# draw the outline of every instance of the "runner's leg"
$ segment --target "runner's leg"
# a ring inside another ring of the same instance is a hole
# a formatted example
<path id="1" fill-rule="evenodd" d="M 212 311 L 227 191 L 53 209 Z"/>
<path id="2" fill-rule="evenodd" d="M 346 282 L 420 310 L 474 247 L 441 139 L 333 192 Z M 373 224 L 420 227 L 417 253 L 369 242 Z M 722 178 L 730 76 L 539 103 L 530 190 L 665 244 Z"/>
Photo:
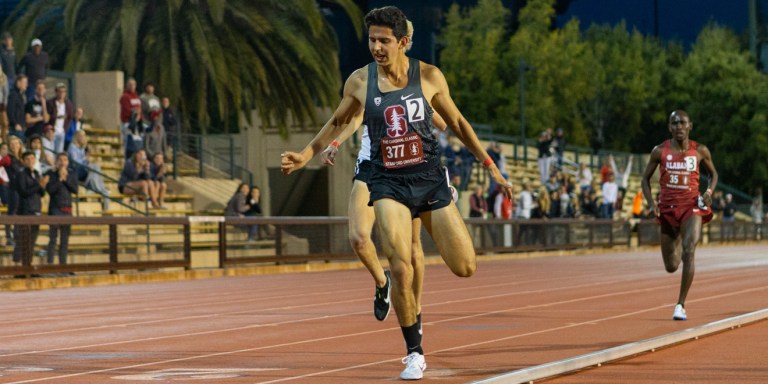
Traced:
<path id="1" fill-rule="evenodd" d="M 693 215 L 682 223 L 681 233 L 682 243 L 682 258 L 683 268 L 678 303 L 684 305 L 686 298 L 694 277 L 695 271 L 694 255 L 696 246 L 699 242 L 702 224 L 702 217 L 697 215 Z"/>
<path id="2" fill-rule="evenodd" d="M 349 237 L 352 248 L 355 253 L 374 279 L 376 286 L 382 288 L 386 283 L 386 279 L 374 245 L 371 238 L 372 229 L 375 221 L 374 209 L 368 205 L 369 199 L 369 191 L 367 186 L 363 181 L 355 180 L 352 189 L 348 208 L 349 224 Z"/>
<path id="3" fill-rule="evenodd" d="M 420 238 L 421 232 L 421 220 L 417 218 L 412 221 L 412 248 L 411 246 L 412 256 L 411 263 L 413 267 L 413 279 L 412 288 L 415 300 L 415 305 L 417 313 L 421 313 L 421 295 L 423 286 L 424 274 L 424 254 Z"/>
<path id="4" fill-rule="evenodd" d="M 454 274 L 460 277 L 468 277 L 475 273 L 476 267 L 476 256 L 471 238 L 466 226 L 458 210 L 452 201 L 448 206 L 432 211 L 421 212 L 420 216 L 427 230 L 435 242 L 439 252 L 445 262 Z"/>
<path id="5" fill-rule="evenodd" d="M 404 327 L 408 327 L 416 323 L 416 303 L 413 288 L 414 270 L 411 259 L 412 239 L 411 211 L 404 205 L 389 198 L 385 198 L 374 202 L 374 208 L 384 253 L 388 258 L 392 275 L 392 298 L 400 325 Z"/>

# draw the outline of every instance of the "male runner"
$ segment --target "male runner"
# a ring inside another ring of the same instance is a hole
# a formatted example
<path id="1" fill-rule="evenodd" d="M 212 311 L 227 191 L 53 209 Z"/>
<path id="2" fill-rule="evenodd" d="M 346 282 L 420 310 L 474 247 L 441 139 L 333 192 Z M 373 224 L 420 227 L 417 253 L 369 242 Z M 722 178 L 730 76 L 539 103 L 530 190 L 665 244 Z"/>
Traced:
<path id="1" fill-rule="evenodd" d="M 686 111 L 676 110 L 669 117 L 667 126 L 673 137 L 654 148 L 642 179 L 642 190 L 650 208 L 654 213 L 661 226 L 661 245 L 662 255 L 666 269 L 670 273 L 675 272 L 682 260 L 683 268 L 679 297 L 673 313 L 673 320 L 686 320 L 685 300 L 693 279 L 695 270 L 694 261 L 695 248 L 700 239 L 701 227 L 712 219 L 712 191 L 717 187 L 718 175 L 713 163 L 709 148 L 688 138 L 693 125 Z M 658 165 L 660 169 L 660 187 L 659 202 L 654 201 L 650 185 L 650 180 Z M 710 183 L 703 195 L 699 195 L 699 185 L 700 165 L 710 174 Z"/>
<path id="2" fill-rule="evenodd" d="M 399 376 L 403 380 L 421 379 L 426 366 L 422 348 L 414 294 L 412 287 L 414 273 L 411 262 L 412 219 L 419 216 L 432 237 L 445 262 L 454 274 L 463 277 L 470 277 L 476 269 L 476 258 L 469 233 L 454 203 L 444 178 L 437 141 L 432 135 L 432 107 L 442 116 L 454 133 L 483 164 L 508 198 L 512 199 L 512 188 L 482 147 L 473 129 L 454 104 L 444 76 L 437 67 L 406 57 L 405 52 L 408 40 L 405 15 L 398 8 L 389 6 L 372 10 L 364 17 L 369 36 L 369 46 L 374 62 L 354 72 L 346 81 L 341 102 L 328 124 L 302 154 L 287 152 L 282 155 L 282 171 L 289 174 L 296 164 L 303 164 L 317 152 L 322 150 L 362 109 L 371 140 L 371 159 L 373 169 L 369 183 L 370 195 L 386 255 L 393 275 L 393 301 L 407 348 L 406 367 Z"/>

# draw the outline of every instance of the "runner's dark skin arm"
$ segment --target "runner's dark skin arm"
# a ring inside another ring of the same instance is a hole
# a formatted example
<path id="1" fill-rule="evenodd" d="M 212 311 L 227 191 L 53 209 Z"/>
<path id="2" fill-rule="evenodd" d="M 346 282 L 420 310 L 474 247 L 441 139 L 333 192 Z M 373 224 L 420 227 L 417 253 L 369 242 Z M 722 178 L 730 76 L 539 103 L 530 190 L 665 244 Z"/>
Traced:
<path id="1" fill-rule="evenodd" d="M 704 203 L 708 206 L 712 206 L 712 191 L 716 189 L 718 181 L 718 174 L 713 163 L 709 149 L 704 144 L 699 144 L 697 149 L 699 154 L 701 166 L 706 169 L 709 174 L 709 184 L 707 190 L 702 197 L 703 197 Z"/>
<path id="2" fill-rule="evenodd" d="M 660 213 L 657 205 L 652 193 L 650 182 L 652 177 L 660 163 L 662 150 L 661 146 L 656 146 L 652 151 L 641 181 L 641 185 L 643 194 L 646 199 L 649 209 L 653 212 L 656 217 L 658 217 Z"/>

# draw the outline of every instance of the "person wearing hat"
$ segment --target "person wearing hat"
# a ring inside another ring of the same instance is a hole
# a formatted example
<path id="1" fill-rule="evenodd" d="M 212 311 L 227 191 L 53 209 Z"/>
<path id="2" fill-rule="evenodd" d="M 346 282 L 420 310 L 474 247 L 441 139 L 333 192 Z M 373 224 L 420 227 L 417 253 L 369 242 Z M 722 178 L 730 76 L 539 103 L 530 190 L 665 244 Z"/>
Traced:
<path id="1" fill-rule="evenodd" d="M 63 83 L 56 83 L 55 96 L 47 101 L 47 110 L 50 116 L 49 122 L 52 126 L 54 131 L 53 148 L 56 154 L 64 152 L 65 148 L 65 137 L 68 129 L 72 123 L 75 114 L 73 102 L 67 98 L 67 86 Z"/>
<path id="2" fill-rule="evenodd" d="M 43 51 L 42 43 L 40 39 L 36 38 L 32 40 L 30 49 L 22 59 L 19 65 L 19 71 L 23 71 L 29 79 L 29 84 L 32 85 L 37 84 L 37 80 L 45 80 L 49 66 L 49 57 L 47 52 Z M 35 96 L 35 91 L 34 87 L 29 87 L 33 89 L 27 89 L 27 98 L 31 99 Z"/>

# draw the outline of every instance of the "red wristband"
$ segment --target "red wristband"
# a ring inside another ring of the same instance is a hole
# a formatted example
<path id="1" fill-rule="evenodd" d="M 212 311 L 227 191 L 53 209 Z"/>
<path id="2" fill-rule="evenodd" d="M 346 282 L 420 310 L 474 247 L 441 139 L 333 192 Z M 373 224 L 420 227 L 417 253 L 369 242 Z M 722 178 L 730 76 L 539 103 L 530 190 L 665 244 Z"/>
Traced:
<path id="1" fill-rule="evenodd" d="M 483 163 L 483 167 L 486 169 L 488 169 L 493 162 L 492 158 L 488 157 Z"/>
<path id="2" fill-rule="evenodd" d="M 338 142 L 334 140 L 334 142 L 333 140 L 331 144 L 330 142 L 330 145 L 338 149 L 340 145 L 339 142 Z"/>

